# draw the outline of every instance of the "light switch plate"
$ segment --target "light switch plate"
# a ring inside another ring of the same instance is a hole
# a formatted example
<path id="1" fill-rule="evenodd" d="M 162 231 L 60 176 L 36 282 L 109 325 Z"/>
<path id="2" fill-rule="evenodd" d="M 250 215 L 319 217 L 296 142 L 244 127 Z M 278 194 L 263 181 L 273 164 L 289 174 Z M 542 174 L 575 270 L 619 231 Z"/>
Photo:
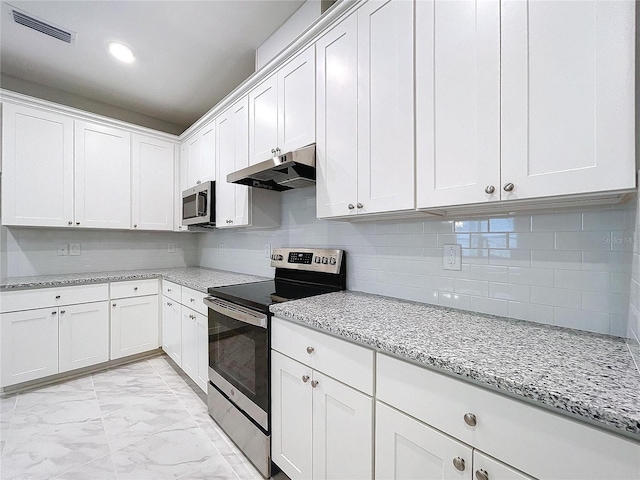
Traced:
<path id="1" fill-rule="evenodd" d="M 265 258 L 270 258 L 271 256 L 271 244 L 267 243 L 265 243 L 264 246 L 264 254 Z"/>
<path id="2" fill-rule="evenodd" d="M 460 271 L 462 269 L 461 262 L 461 244 L 443 244 L 443 270 L 456 270 Z"/>
<path id="3" fill-rule="evenodd" d="M 219 255 L 224 255 L 224 245 L 225 244 L 221 243 L 219 245 Z"/>
<path id="4" fill-rule="evenodd" d="M 72 256 L 80 256 L 81 254 L 81 248 L 80 243 L 71 243 L 69 249 L 69 254 Z"/>

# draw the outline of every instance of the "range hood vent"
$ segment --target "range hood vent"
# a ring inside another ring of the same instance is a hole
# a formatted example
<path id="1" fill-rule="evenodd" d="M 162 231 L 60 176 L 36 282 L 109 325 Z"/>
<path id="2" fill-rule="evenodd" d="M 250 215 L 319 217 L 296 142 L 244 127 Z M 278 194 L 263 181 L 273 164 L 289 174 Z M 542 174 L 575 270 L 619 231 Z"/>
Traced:
<path id="1" fill-rule="evenodd" d="M 76 38 L 76 33 L 74 32 L 68 31 L 41 20 L 14 7 L 11 7 L 11 13 L 14 21 L 19 24 L 37 31 L 44 34 L 62 41 L 69 44 L 74 43 Z"/>
<path id="2" fill-rule="evenodd" d="M 276 156 L 268 160 L 232 173 L 227 176 L 227 182 L 247 185 L 252 187 L 280 191 L 307 187 L 315 185 L 316 172 L 315 143 L 297 150 Z"/>

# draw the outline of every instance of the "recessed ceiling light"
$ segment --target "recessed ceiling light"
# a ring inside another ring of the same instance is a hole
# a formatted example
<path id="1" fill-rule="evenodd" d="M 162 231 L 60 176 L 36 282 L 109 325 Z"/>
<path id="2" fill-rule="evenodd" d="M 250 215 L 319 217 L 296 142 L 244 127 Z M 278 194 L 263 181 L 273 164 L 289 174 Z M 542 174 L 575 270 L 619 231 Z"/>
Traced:
<path id="1" fill-rule="evenodd" d="M 135 57 L 133 53 L 130 48 L 123 44 L 118 42 L 110 42 L 108 46 L 109 51 L 115 58 L 124 63 L 130 64 L 135 61 Z"/>

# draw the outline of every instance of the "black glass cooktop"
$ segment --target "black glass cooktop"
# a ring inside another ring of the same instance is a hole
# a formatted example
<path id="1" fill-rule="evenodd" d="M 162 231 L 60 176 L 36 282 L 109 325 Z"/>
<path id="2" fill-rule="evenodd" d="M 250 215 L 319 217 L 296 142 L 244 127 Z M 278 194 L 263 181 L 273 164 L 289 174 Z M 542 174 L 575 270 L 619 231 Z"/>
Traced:
<path id="1" fill-rule="evenodd" d="M 271 304 L 342 290 L 339 287 L 298 282 L 278 279 L 220 287 L 210 287 L 207 292 L 212 296 L 225 300 L 250 308 L 261 311 L 268 312 L 268 308 Z"/>

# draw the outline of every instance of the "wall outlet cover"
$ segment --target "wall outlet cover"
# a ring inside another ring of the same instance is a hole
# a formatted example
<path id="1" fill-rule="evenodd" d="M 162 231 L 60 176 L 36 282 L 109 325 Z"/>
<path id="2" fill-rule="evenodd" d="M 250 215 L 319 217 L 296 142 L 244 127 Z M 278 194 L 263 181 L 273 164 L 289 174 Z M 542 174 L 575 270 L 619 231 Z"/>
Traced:
<path id="1" fill-rule="evenodd" d="M 57 250 L 57 255 L 60 256 L 68 256 L 69 254 L 69 245 L 67 244 L 59 244 Z"/>
<path id="2" fill-rule="evenodd" d="M 175 243 L 168 243 L 168 253 L 175 253 Z"/>
<path id="3" fill-rule="evenodd" d="M 443 244 L 443 270 L 456 270 L 458 271 L 462 270 L 461 259 L 461 244 Z"/>
<path id="4" fill-rule="evenodd" d="M 270 258 L 271 256 L 271 244 L 267 243 L 265 243 L 264 246 L 264 254 L 265 258 Z"/>
<path id="5" fill-rule="evenodd" d="M 80 243 L 71 243 L 70 246 L 69 251 L 71 256 L 80 256 L 81 254 L 81 248 Z"/>

